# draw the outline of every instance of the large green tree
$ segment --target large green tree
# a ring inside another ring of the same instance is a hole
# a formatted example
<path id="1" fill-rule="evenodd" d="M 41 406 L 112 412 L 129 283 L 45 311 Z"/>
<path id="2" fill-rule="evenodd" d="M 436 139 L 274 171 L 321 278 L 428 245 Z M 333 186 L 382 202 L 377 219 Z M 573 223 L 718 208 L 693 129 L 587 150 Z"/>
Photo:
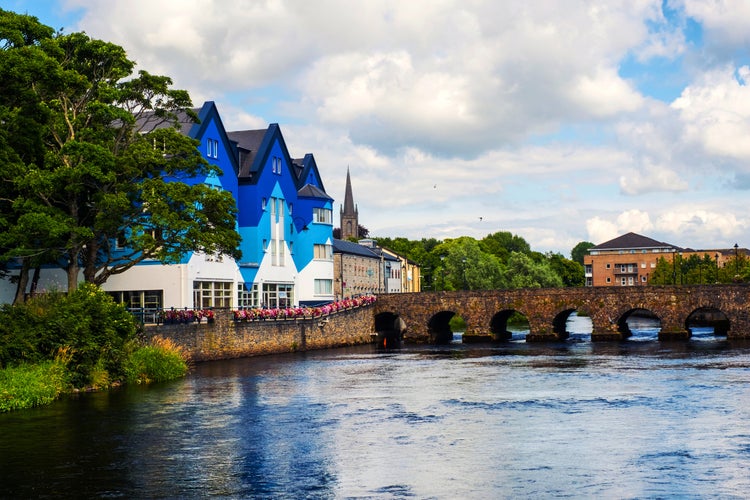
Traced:
<path id="1" fill-rule="evenodd" d="M 12 257 L 27 263 L 40 256 L 66 269 L 68 291 L 76 288 L 81 272 L 85 281 L 101 285 L 113 274 L 121 273 L 147 258 L 173 264 L 191 250 L 238 256 L 239 236 L 235 230 L 236 205 L 230 193 L 214 190 L 203 184 L 191 184 L 191 179 L 222 174 L 199 155 L 196 142 L 179 132 L 179 121 L 188 117 L 197 121 L 188 92 L 171 88 L 171 79 L 142 71 L 133 75 L 134 65 L 121 47 L 80 34 L 53 34 L 34 18 L 0 11 L 0 36 L 5 37 L 0 52 L 0 80 L 15 82 L 0 94 L 0 112 L 12 128 L 20 131 L 35 153 L 22 157 L 23 146 L 5 141 L 9 156 L 18 158 L 5 174 L 14 198 L 2 205 L 6 237 L 1 241 L 6 259 Z M 34 109 L 34 123 L 29 126 L 23 109 Z"/>
<path id="2" fill-rule="evenodd" d="M 595 244 L 587 241 L 580 241 L 571 251 L 571 260 L 580 264 L 584 265 L 584 258 L 588 253 L 589 249 L 595 246 Z"/>

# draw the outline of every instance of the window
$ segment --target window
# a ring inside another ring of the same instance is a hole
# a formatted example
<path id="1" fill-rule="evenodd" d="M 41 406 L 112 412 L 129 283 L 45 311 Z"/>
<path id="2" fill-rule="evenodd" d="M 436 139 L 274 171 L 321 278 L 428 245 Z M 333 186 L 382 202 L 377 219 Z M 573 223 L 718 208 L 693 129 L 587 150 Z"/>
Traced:
<path id="1" fill-rule="evenodd" d="M 237 301 L 239 309 L 240 308 L 260 307 L 260 302 L 259 289 L 258 284 L 248 283 L 238 283 L 237 288 Z"/>
<path id="2" fill-rule="evenodd" d="M 207 157 L 212 158 L 218 158 L 218 141 L 213 139 L 207 139 Z"/>
<path id="3" fill-rule="evenodd" d="M 648 276 L 644 275 L 642 277 L 641 275 L 641 280 L 643 283 L 647 282 L 647 277 Z"/>
<path id="4" fill-rule="evenodd" d="M 317 295 L 328 295 L 332 294 L 332 279 L 314 279 L 314 293 Z"/>
<path id="5" fill-rule="evenodd" d="M 332 260 L 333 258 L 332 246 L 323 244 L 314 244 L 314 259 L 319 260 Z"/>
<path id="6" fill-rule="evenodd" d="M 313 208 L 313 222 L 318 223 L 332 224 L 332 210 L 323 208 Z"/>
<path id="7" fill-rule="evenodd" d="M 266 198 L 262 198 L 261 203 L 261 209 L 265 211 L 267 206 L 267 200 Z"/>
<path id="8" fill-rule="evenodd" d="M 133 309 L 134 308 L 163 308 L 163 290 L 148 290 L 146 291 L 129 291 L 109 292 L 109 293 L 117 303 L 122 304 L 127 308 Z"/>
<path id="9" fill-rule="evenodd" d="M 606 264 L 606 269 L 610 269 L 611 268 L 611 264 L 609 263 Z"/>
<path id="10" fill-rule="evenodd" d="M 606 283 L 611 283 L 611 278 L 609 277 L 606 278 Z"/>
<path id="11" fill-rule="evenodd" d="M 281 158 L 277 157 L 272 157 L 272 172 L 275 174 L 281 174 Z"/>
<path id="12" fill-rule="evenodd" d="M 126 291 L 108 292 L 112 296 L 115 302 L 123 305 L 138 319 L 144 323 L 157 323 L 159 318 L 160 312 L 163 308 L 163 290 L 144 290 L 140 291 Z"/>
<path id="13" fill-rule="evenodd" d="M 288 307 L 294 304 L 294 287 L 292 284 L 274 283 L 263 283 L 262 301 L 261 306 L 273 308 L 284 307 Z"/>
<path id="14" fill-rule="evenodd" d="M 194 297 L 194 308 L 227 308 L 231 307 L 232 291 L 232 282 L 194 281 L 193 287 Z"/>

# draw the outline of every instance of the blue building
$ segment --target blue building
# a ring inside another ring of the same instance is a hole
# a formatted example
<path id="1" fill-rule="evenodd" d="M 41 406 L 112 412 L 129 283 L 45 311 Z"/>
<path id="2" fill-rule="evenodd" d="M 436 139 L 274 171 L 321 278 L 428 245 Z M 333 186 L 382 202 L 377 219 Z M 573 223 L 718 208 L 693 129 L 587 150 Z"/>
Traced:
<path id="1" fill-rule="evenodd" d="M 242 238 L 241 245 L 242 257 L 239 263 L 230 257 L 192 252 L 176 264 L 164 265 L 157 261 L 144 261 L 123 273 L 110 277 L 103 287 L 120 301 L 134 308 L 194 308 L 281 307 L 322 303 L 333 300 L 333 199 L 327 195 L 313 155 L 296 160 L 291 157 L 278 124 L 271 124 L 267 129 L 232 132 L 226 131 L 214 102 L 209 101 L 196 111 L 201 123 L 195 123 L 186 116 L 180 120 L 181 132 L 199 142 L 199 150 L 204 158 L 221 169 L 221 174 L 180 180 L 190 184 L 204 183 L 216 189 L 231 192 L 238 209 L 237 229 Z M 65 289 L 66 278 L 61 269 L 45 269 L 39 283 L 41 289 Z M 170 124 L 144 117 L 141 126 L 144 133 Z M 15 290 L 10 282 L 0 288 L 0 301 L 11 303 Z"/>

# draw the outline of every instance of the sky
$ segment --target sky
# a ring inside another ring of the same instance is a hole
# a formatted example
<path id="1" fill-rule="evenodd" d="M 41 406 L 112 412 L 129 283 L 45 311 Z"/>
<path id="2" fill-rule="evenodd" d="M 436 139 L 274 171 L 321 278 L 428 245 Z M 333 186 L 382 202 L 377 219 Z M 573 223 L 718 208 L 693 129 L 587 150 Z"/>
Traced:
<path id="1" fill-rule="evenodd" d="M 506 230 L 525 239 L 535 251 L 569 254 L 581 240 L 599 244 L 631 231 L 681 247 L 700 249 L 750 247 L 750 15 L 750 2 L 743 0 L 503 0 L 315 0 L 0 0 L 0 8 L 38 17 L 41 22 L 67 33 L 84 31 L 90 36 L 121 45 L 142 70 L 171 77 L 175 87 L 188 90 L 196 106 L 215 100 L 227 130 L 259 129 L 278 122 L 292 157 L 314 154 L 327 192 L 334 200 L 334 225 L 338 224 L 348 168 L 360 223 L 376 237 L 435 238 L 475 237 Z"/>

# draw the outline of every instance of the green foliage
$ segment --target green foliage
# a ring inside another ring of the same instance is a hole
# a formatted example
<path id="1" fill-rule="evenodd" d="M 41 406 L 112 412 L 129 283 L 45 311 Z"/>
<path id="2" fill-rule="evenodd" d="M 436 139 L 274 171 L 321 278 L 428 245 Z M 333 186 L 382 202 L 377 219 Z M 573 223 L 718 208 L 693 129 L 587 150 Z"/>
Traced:
<path id="1" fill-rule="evenodd" d="M 567 259 L 559 254 L 548 254 L 547 256 L 550 266 L 561 278 L 563 286 L 569 287 L 582 286 L 585 284 L 584 266 L 576 261 Z"/>
<path id="2" fill-rule="evenodd" d="M 202 159 L 195 141 L 177 131 L 180 122 L 197 121 L 188 92 L 171 88 L 171 79 L 142 71 L 133 76 L 134 65 L 121 46 L 88 37 L 85 33 L 57 34 L 34 18 L 0 10 L 0 69 L 3 90 L 0 94 L 0 174 L 4 180 L 0 188 L 0 258 L 23 260 L 19 289 L 24 289 L 28 272 L 42 264 L 60 264 L 68 274 L 67 290 L 75 290 L 81 270 L 87 283 L 102 284 L 112 275 L 123 272 L 144 259 L 157 259 L 165 263 L 174 262 L 192 250 L 238 256 L 239 236 L 235 229 L 236 207 L 231 193 L 212 190 L 200 181 L 207 176 L 222 175 L 218 168 Z M 129 252 L 114 251 L 116 239 Z"/>
<path id="3" fill-rule="evenodd" d="M 182 377 L 187 373 L 188 367 L 182 352 L 175 344 L 167 339 L 155 338 L 153 343 L 136 348 L 130 355 L 124 364 L 125 382 L 139 384 L 172 380 Z"/>
<path id="4" fill-rule="evenodd" d="M 678 253 L 673 256 L 674 260 L 667 260 L 664 256 L 658 259 L 656 267 L 649 280 L 649 284 L 653 285 L 690 284 L 705 284 L 745 282 L 750 281 L 750 259 L 740 253 L 717 266 L 716 257 L 707 253 L 702 255 L 692 254 L 688 257 L 684 257 Z"/>
<path id="5" fill-rule="evenodd" d="M 589 249 L 595 246 L 595 244 L 587 241 L 582 241 L 577 244 L 571 251 L 571 260 L 578 263 L 582 265 L 584 264 L 584 258 L 588 253 Z"/>
<path id="6" fill-rule="evenodd" d="M 68 385 L 67 380 L 66 361 L 59 359 L 55 359 L 36 364 L 21 364 L 16 366 L 0 369 L 0 413 L 48 404 L 58 398 L 60 394 L 64 392 Z"/>
<path id="7" fill-rule="evenodd" d="M 135 335 L 135 320 L 122 306 L 115 304 L 110 296 L 92 284 L 84 284 L 69 295 L 53 294 L 32 300 L 22 305 L 4 307 L 0 314 L 0 365 L 5 366 L 17 361 L 38 362 L 49 359 L 61 349 L 71 349 L 67 365 L 71 384 L 75 387 L 82 387 L 92 384 L 96 374 L 101 381 L 101 371 L 105 370 L 112 381 L 122 377 L 122 366 L 127 354 L 125 346 Z"/>
<path id="8" fill-rule="evenodd" d="M 462 316 L 455 314 L 457 315 L 452 316 L 449 322 L 449 326 L 452 332 L 465 332 L 467 326 L 465 321 Z"/>
<path id="9" fill-rule="evenodd" d="M 509 258 L 508 265 L 506 272 L 506 278 L 511 288 L 529 288 L 552 287 L 558 287 L 562 286 L 562 279 L 552 268 L 548 263 L 544 262 L 540 263 L 536 263 L 527 255 L 517 252 L 512 252 Z"/>
<path id="10" fill-rule="evenodd" d="M 521 237 L 506 231 L 501 231 L 488 235 L 480 241 L 480 246 L 483 251 L 497 257 L 502 263 L 506 264 L 509 258 L 511 253 L 516 252 L 527 254 L 531 252 L 530 245 Z"/>
<path id="11" fill-rule="evenodd" d="M 419 241 L 412 241 L 405 238 L 375 238 L 378 244 L 410 259 L 420 266 L 423 290 L 479 290 L 524 287 L 582 286 L 585 282 L 583 266 L 558 254 L 534 252 L 524 238 L 502 231 L 488 235 L 480 241 L 470 237 L 463 237 L 441 241 L 434 239 L 423 239 Z"/>

